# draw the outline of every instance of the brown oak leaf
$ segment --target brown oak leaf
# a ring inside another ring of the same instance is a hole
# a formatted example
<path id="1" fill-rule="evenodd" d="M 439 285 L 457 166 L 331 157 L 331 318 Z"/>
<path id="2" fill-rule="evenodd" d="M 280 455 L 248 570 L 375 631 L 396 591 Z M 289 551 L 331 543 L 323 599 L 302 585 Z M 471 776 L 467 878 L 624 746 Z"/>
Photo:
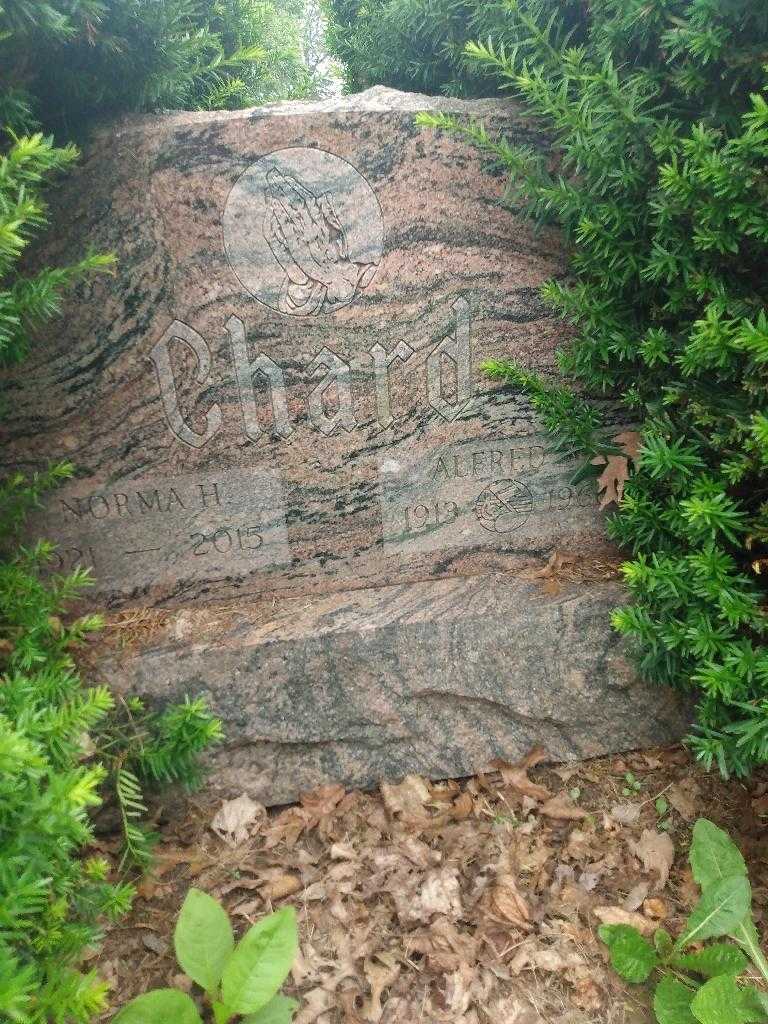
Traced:
<path id="1" fill-rule="evenodd" d="M 566 793 L 562 793 L 553 796 L 542 805 L 540 809 L 541 814 L 555 819 L 566 820 L 579 820 L 589 816 L 588 812 L 582 808 L 578 807 Z"/>
<path id="2" fill-rule="evenodd" d="M 528 777 L 528 771 L 543 761 L 547 760 L 549 755 L 543 747 L 538 746 L 531 749 L 526 756 L 514 765 L 498 759 L 490 763 L 490 768 L 500 771 L 504 784 L 537 801 L 547 800 L 552 794 L 545 787 L 533 782 Z"/>
<path id="3" fill-rule="evenodd" d="M 609 456 L 598 456 L 592 460 L 592 465 L 605 465 L 605 469 L 597 478 L 598 489 L 601 494 L 600 506 L 601 510 L 611 503 L 619 504 L 623 498 L 624 485 L 629 476 L 629 459 L 623 455 L 611 455 Z"/>
<path id="4" fill-rule="evenodd" d="M 622 500 L 625 483 L 629 477 L 629 464 L 637 462 L 642 439 L 640 433 L 636 431 L 625 431 L 613 437 L 613 441 L 621 447 L 623 454 L 605 456 L 601 454 L 592 460 L 592 464 L 605 467 L 597 480 L 598 489 L 601 494 L 600 509 L 604 508 L 609 504 L 614 503 L 619 504 Z"/>
<path id="5" fill-rule="evenodd" d="M 620 445 L 624 453 L 631 462 L 637 463 L 639 456 L 639 451 L 642 440 L 641 434 L 636 431 L 625 431 L 612 438 L 616 443 Z"/>
<path id="6" fill-rule="evenodd" d="M 660 833 L 650 829 L 644 829 L 638 842 L 629 842 L 630 849 L 641 861 L 645 872 L 654 872 L 659 876 L 658 888 L 663 889 L 666 884 L 674 859 L 674 845 L 668 833 Z"/>

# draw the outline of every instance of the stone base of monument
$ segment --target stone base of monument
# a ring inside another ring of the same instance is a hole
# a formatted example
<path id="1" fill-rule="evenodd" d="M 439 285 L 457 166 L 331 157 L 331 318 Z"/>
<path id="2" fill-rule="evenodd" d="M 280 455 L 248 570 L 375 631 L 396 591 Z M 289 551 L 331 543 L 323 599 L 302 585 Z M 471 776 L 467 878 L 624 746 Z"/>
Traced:
<path id="1" fill-rule="evenodd" d="M 121 689 L 159 702 L 202 693 L 226 725 L 226 742 L 214 756 L 210 784 L 223 794 L 245 792 L 269 805 L 292 801 L 303 791 L 330 781 L 363 788 L 415 772 L 434 778 L 461 777 L 483 770 L 493 758 L 515 759 L 539 743 L 556 762 L 677 740 L 689 726 L 686 710 L 671 692 L 637 680 L 609 623 L 609 611 L 626 598 L 617 583 L 572 584 L 556 596 L 547 595 L 540 584 L 498 574 L 358 590 L 287 602 L 277 613 L 264 604 L 167 611 L 143 640 L 139 635 L 120 651 L 102 652 L 99 668 Z"/>

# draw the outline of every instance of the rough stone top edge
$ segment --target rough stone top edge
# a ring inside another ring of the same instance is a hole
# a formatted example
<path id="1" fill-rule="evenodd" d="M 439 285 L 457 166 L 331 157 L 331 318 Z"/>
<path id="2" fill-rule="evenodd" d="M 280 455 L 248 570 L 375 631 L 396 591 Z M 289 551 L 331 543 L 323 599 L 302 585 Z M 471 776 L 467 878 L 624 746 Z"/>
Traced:
<path id="1" fill-rule="evenodd" d="M 101 131 L 120 134 L 137 130 L 146 131 L 169 126 L 178 128 L 211 125 L 232 121 L 261 119 L 266 117 L 309 116 L 321 114 L 368 113 L 415 113 L 428 110 L 465 114 L 478 117 L 491 116 L 511 118 L 521 117 L 522 107 L 513 100 L 494 98 L 464 100 L 455 98 L 400 91 L 382 86 L 374 86 L 363 92 L 315 101 L 284 101 L 233 111 L 170 111 L 163 113 L 127 116 L 113 126 L 103 126 Z"/>
<path id="2" fill-rule="evenodd" d="M 482 619 L 493 613 L 534 617 L 570 615 L 562 610 L 582 604 L 585 599 L 610 609 L 625 598 L 622 582 L 615 578 L 588 583 L 568 582 L 558 594 L 544 594 L 537 581 L 503 574 L 484 575 L 436 579 L 289 598 L 276 610 L 271 603 L 252 598 L 156 610 L 160 613 L 151 621 L 148 636 L 141 638 L 141 625 L 130 645 L 118 650 L 113 645 L 109 617 L 105 633 L 99 635 L 92 648 L 98 655 L 130 660 L 131 656 L 161 654 L 183 647 L 186 652 L 266 644 L 301 638 L 319 638 L 330 634 L 367 633 L 395 626 L 417 628 L 431 622 Z"/>

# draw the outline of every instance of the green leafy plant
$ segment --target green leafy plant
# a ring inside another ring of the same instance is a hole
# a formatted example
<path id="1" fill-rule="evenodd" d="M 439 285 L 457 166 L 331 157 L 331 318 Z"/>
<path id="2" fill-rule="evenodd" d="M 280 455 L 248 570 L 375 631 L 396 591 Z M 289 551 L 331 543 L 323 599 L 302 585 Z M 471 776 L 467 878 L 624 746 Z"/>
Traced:
<path id="1" fill-rule="evenodd" d="M 624 776 L 624 780 L 625 784 L 622 789 L 622 795 L 625 796 L 635 795 L 642 791 L 642 782 L 636 778 L 633 772 L 627 771 Z"/>
<path id="2" fill-rule="evenodd" d="M 572 4 L 545 0 L 504 0 L 504 30 L 465 47 L 465 54 L 516 96 L 550 134 L 549 146 L 518 145 L 489 133 L 483 125 L 444 114 L 424 114 L 419 123 L 463 135 L 510 175 L 505 201 L 518 212 L 561 227 L 570 252 L 570 275 L 545 285 L 542 296 L 574 329 L 574 340 L 559 355 L 559 369 L 573 384 L 566 386 L 505 360 L 487 365 L 489 375 L 527 395 L 553 438 L 552 452 L 581 461 L 580 480 L 620 464 L 627 483 L 615 492 L 606 530 L 632 557 L 621 567 L 633 603 L 614 612 L 613 625 L 627 640 L 643 676 L 697 697 L 697 727 L 689 743 L 703 764 L 737 776 L 768 760 L 768 613 L 768 288 L 764 271 L 768 250 L 765 168 L 768 157 L 768 7 L 741 0 L 603 1 L 584 6 L 575 24 Z M 599 411 L 604 399 L 619 403 L 641 442 L 629 454 Z"/>
<path id="3" fill-rule="evenodd" d="M 55 549 L 44 540 L 27 547 L 13 540 L 29 509 L 71 472 L 71 467 L 60 465 L 29 478 L 16 473 L 0 485 L 0 535 L 8 549 L 0 561 L 0 1018 L 19 1024 L 47 1024 L 52 1020 L 86 1022 L 105 1007 L 106 987 L 93 971 L 82 973 L 78 966 L 86 947 L 98 945 L 103 921 L 119 918 L 130 906 L 134 887 L 116 879 L 104 858 L 82 856 L 93 836 L 91 812 L 112 797 L 121 809 L 126 845 L 125 861 L 146 865 L 151 849 L 151 835 L 144 825 L 143 788 L 176 780 L 194 784 L 200 772 L 196 761 L 201 751 L 220 736 L 220 725 L 197 700 L 149 713 L 137 701 L 117 702 L 105 685 L 87 687 L 73 657 L 78 647 L 101 626 L 101 616 L 89 614 L 65 622 L 66 606 L 91 580 L 83 568 L 64 575 L 45 571 Z"/>
<path id="4" fill-rule="evenodd" d="M 88 757 L 86 736 L 110 714 L 114 700 L 105 686 L 86 687 L 76 668 L 72 652 L 101 623 L 98 616 L 83 616 L 65 626 L 60 616 L 64 606 L 88 581 L 83 570 L 44 579 L 40 570 L 52 553 L 52 546 L 41 541 L 30 547 L 19 547 L 0 559 L 0 1019 L 20 1024 L 45 1024 L 52 1020 L 86 1022 L 106 1007 L 106 986 L 93 971 L 81 971 L 80 962 L 86 946 L 98 944 L 102 921 L 117 918 L 131 906 L 133 886 L 110 879 L 110 867 L 102 857 L 82 857 L 93 833 L 89 812 L 99 805 L 106 772 L 102 765 Z M 30 480 L 16 474 L 0 486 L 0 521 L 3 541 L 8 543 L 10 526 L 21 522 L 27 508 L 68 473 L 68 467 L 59 466 Z"/>
<path id="5" fill-rule="evenodd" d="M 622 977 L 633 983 L 644 983 L 655 973 L 660 976 L 654 995 L 654 1011 L 659 1024 L 742 1024 L 768 1021 L 768 989 L 759 989 L 742 978 L 750 966 L 768 986 L 768 963 L 763 955 L 751 911 L 751 890 L 743 857 L 726 833 L 704 818 L 695 823 L 689 857 L 693 876 L 701 889 L 701 896 L 679 937 L 674 941 L 666 930 L 659 928 L 650 942 L 630 925 L 602 925 L 598 933 L 610 950 L 611 964 Z"/>
<path id="6" fill-rule="evenodd" d="M 279 991 L 292 966 L 298 951 L 298 935 L 295 910 L 287 906 L 259 920 L 236 944 L 228 914 L 217 901 L 201 890 L 190 888 L 183 903 L 173 936 L 177 960 L 185 974 L 204 991 L 210 1004 L 215 1024 L 224 1024 L 238 1016 L 246 1024 L 289 1024 L 298 1005 L 296 1001 L 283 995 Z M 188 994 L 176 989 L 160 989 L 141 995 L 128 1004 L 116 1017 L 114 1024 L 166 1024 L 170 1019 L 185 1024 L 201 1024 L 202 1018 L 195 1002 Z"/>

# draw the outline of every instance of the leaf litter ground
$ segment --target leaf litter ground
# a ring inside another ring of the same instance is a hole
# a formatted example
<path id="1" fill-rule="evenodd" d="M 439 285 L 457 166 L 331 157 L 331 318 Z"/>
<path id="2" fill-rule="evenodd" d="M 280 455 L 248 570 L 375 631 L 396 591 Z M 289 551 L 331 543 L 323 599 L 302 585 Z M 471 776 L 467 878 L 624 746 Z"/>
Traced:
<path id="1" fill-rule="evenodd" d="M 221 900 L 242 930 L 265 913 L 289 903 L 298 908 L 302 949 L 286 991 L 302 1001 L 296 1024 L 635 1024 L 652 1021 L 647 988 L 625 985 L 611 970 L 596 931 L 601 923 L 630 923 L 649 935 L 660 923 L 676 934 L 698 897 L 686 859 L 694 819 L 706 815 L 730 832 L 743 849 L 750 871 L 759 930 L 767 932 L 768 854 L 764 825 L 768 810 L 768 773 L 743 783 L 703 774 L 681 748 L 655 750 L 561 766 L 544 765 L 545 751 L 535 750 L 518 765 L 496 763 L 485 773 L 460 781 L 431 782 L 415 775 L 368 794 L 328 785 L 305 795 L 298 804 L 268 812 L 245 795 L 221 806 L 200 794 L 184 807 L 157 808 L 162 837 L 153 871 L 142 881 L 132 916 L 111 930 L 96 964 L 114 986 L 114 1006 L 153 986 L 185 986 L 173 957 L 172 928 L 188 886 L 195 885 Z M 109 854 L 111 839 L 99 844 Z"/>

